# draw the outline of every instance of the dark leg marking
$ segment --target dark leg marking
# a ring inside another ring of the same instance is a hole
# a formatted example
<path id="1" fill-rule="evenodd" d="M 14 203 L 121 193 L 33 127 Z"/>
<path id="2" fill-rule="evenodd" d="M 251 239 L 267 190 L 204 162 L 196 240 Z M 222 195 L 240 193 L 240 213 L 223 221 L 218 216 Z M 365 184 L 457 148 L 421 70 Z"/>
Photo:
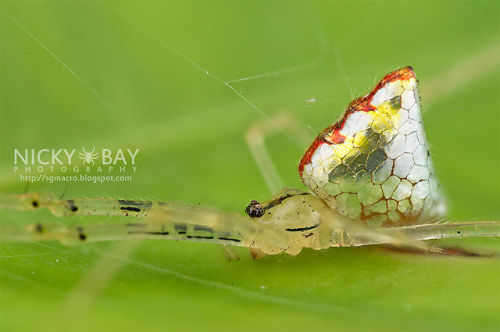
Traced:
<path id="1" fill-rule="evenodd" d="M 142 201 L 124 200 L 118 200 L 118 202 L 120 205 L 133 206 L 139 207 L 148 208 L 152 206 L 152 202 L 150 201 Z"/>
<path id="2" fill-rule="evenodd" d="M 87 239 L 87 235 L 84 233 L 83 228 L 84 227 L 77 227 L 76 229 L 78 233 L 78 236 L 81 241 L 83 241 Z"/>
<path id="3" fill-rule="evenodd" d="M 241 242 L 241 240 L 237 239 L 230 238 L 224 237 L 218 237 L 219 240 L 231 241 L 236 242 Z"/>
<path id="4" fill-rule="evenodd" d="M 187 230 L 187 225 L 181 224 L 174 224 L 174 228 L 177 233 L 180 234 L 186 234 Z"/>
<path id="5" fill-rule="evenodd" d="M 128 207 L 120 207 L 120 210 L 124 211 L 139 212 L 141 211 L 141 209 L 136 207 L 130 207 L 126 206 Z"/>
<path id="6" fill-rule="evenodd" d="M 205 226 L 201 226 L 195 225 L 194 227 L 194 231 L 205 231 L 211 233 L 213 233 L 213 229 L 210 228 Z"/>
<path id="7" fill-rule="evenodd" d="M 189 239 L 212 239 L 215 237 L 211 236 L 201 236 L 187 235 L 186 237 Z"/>
<path id="8" fill-rule="evenodd" d="M 318 224 L 309 227 L 297 228 L 286 228 L 286 231 L 295 232 L 301 231 L 305 231 L 313 229 L 319 226 L 319 222 Z"/>
<path id="9" fill-rule="evenodd" d="M 76 212 L 78 209 L 78 207 L 74 204 L 74 200 L 68 200 L 66 201 L 67 203 L 69 208 L 72 212 Z"/>
<path id="10" fill-rule="evenodd" d="M 149 201 L 143 201 L 123 200 L 118 200 L 119 205 L 125 205 L 119 208 L 123 211 L 140 212 L 142 207 L 142 209 L 147 209 L 151 207 L 153 202 Z"/>
<path id="11" fill-rule="evenodd" d="M 141 223 L 128 223 L 124 225 L 127 227 L 145 227 L 148 225 Z"/>
<path id="12" fill-rule="evenodd" d="M 169 235 L 170 233 L 166 231 L 128 231 L 128 234 L 141 234 L 158 235 Z"/>

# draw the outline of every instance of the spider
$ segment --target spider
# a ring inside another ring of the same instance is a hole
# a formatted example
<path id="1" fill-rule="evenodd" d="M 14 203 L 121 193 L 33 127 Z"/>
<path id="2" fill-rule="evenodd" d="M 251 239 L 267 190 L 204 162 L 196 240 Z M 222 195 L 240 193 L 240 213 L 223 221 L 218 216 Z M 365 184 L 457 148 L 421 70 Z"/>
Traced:
<path id="1" fill-rule="evenodd" d="M 371 92 L 352 101 L 339 121 L 323 130 L 310 145 L 300 161 L 298 168 L 302 181 L 310 191 L 288 188 L 277 190 L 279 186 L 278 176 L 264 146 L 264 137 L 272 130 L 269 125 L 260 124 L 251 128 L 247 135 L 247 142 L 269 188 L 276 193 L 268 202 L 252 200 L 245 209 L 246 216 L 222 212 L 215 209 L 163 202 L 85 198 L 61 199 L 47 193 L 32 193 L 20 195 L 0 194 L 0 207 L 21 210 L 33 210 L 45 207 L 58 217 L 86 215 L 133 216 L 133 221 L 120 219 L 112 222 L 71 226 L 61 223 L 39 222 L 26 227 L 2 225 L 0 235 L 3 240 L 37 240 L 58 239 L 65 243 L 133 239 L 147 239 L 158 238 L 207 242 L 247 247 L 254 258 L 282 253 L 297 255 L 304 248 L 320 249 L 381 244 L 424 250 L 440 250 L 422 240 L 476 236 L 500 236 L 500 221 L 449 223 L 440 222 L 446 213 L 445 201 L 436 178 L 424 132 L 416 77 L 412 67 L 404 67 L 386 75 Z M 290 127 L 290 118 L 280 118 L 279 122 Z M 84 154 L 87 162 L 93 158 L 93 151 Z"/>
<path id="2" fill-rule="evenodd" d="M 94 164 L 94 159 L 98 158 L 98 153 L 95 153 L 95 148 L 94 146 L 90 152 L 86 152 L 84 147 L 82 150 L 84 152 L 80 152 L 79 155 L 80 159 L 82 159 L 84 164 L 90 164 L 90 163 Z"/>

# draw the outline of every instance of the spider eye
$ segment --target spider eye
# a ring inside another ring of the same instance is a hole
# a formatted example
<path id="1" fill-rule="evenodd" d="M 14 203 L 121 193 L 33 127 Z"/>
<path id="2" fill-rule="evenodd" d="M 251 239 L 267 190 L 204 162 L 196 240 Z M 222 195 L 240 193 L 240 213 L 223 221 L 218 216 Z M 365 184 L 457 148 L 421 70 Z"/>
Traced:
<path id="1" fill-rule="evenodd" d="M 248 206 L 245 209 L 246 214 L 250 216 L 251 217 L 261 217 L 264 215 L 265 209 L 263 208 L 261 203 L 255 200 L 252 200 Z"/>

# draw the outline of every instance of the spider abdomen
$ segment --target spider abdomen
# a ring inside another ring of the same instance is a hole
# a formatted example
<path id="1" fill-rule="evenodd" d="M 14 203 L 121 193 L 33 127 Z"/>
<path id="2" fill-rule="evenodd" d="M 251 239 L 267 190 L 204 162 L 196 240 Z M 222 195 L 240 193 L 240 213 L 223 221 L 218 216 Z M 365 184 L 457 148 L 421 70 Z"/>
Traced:
<path id="1" fill-rule="evenodd" d="M 445 211 L 444 201 L 437 184 L 425 136 L 421 114 L 415 74 L 410 67 L 405 67 L 387 75 L 375 88 L 371 93 L 352 102 L 341 120 L 323 131 L 311 145 L 300 162 L 299 169 L 303 182 L 332 208 L 341 214 L 355 220 L 363 220 L 376 226 L 383 225 L 399 225 L 426 222 L 442 217 Z"/>

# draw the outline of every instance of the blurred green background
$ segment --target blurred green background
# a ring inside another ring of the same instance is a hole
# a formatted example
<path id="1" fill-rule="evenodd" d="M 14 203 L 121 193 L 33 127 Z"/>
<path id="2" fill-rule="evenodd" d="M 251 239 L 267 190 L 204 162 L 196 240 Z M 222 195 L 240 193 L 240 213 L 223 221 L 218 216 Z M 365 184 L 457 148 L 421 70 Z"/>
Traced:
<path id="1" fill-rule="evenodd" d="M 351 99 L 368 92 L 384 74 L 406 64 L 414 67 L 420 81 L 424 118 L 437 172 L 449 200 L 451 221 L 496 220 L 500 217 L 500 169 L 499 1 L 343 1 L 335 2 L 237 1 L 1 1 L 0 16 L 1 67 L 0 106 L 0 191 L 22 193 L 27 187 L 13 171 L 13 148 L 140 148 L 133 182 L 97 184 L 85 183 L 30 184 L 29 191 L 46 191 L 67 197 L 102 196 L 157 199 L 207 205 L 240 213 L 250 199 L 265 199 L 270 196 L 244 142 L 244 133 L 252 123 L 265 119 L 223 82 L 265 74 L 257 78 L 229 83 L 268 116 L 281 112 L 293 113 L 313 136 L 340 116 Z M 56 242 L 36 243 L 0 243 L 0 330 L 26 330 L 348 330 L 498 330 L 500 325 L 499 258 L 436 257 L 393 253 L 375 248 L 332 249 L 321 252 L 305 250 L 297 257 L 281 255 L 253 261 L 243 249 L 240 262 L 228 262 L 217 245 L 147 240 L 139 243 L 106 243 L 67 247 Z M 267 144 L 286 185 L 302 188 L 295 166 L 307 146 L 278 133 Z M 45 211 L 30 213 L 0 211 L 1 222 L 18 224 L 53 218 Z M 489 251 L 499 249 L 498 239 L 450 241 L 446 244 Z"/>

